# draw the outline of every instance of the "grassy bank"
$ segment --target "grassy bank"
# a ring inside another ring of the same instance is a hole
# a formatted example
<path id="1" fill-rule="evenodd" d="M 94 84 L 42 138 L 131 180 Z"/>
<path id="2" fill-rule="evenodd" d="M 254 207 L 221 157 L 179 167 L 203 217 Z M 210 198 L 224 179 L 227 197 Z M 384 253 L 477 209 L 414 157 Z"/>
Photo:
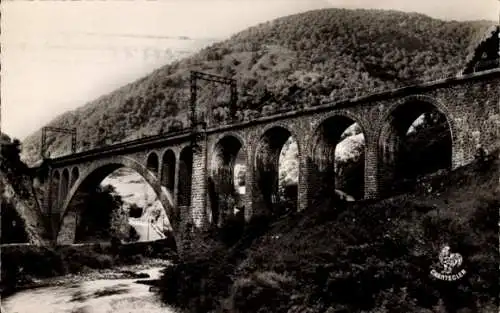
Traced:
<path id="1" fill-rule="evenodd" d="M 194 312 L 357 312 L 372 313 L 395 312 L 461 312 L 495 312 L 498 306 L 498 210 L 500 206 L 498 184 L 498 159 L 489 162 L 475 163 L 450 173 L 443 173 L 422 180 L 406 194 L 376 202 L 364 202 L 334 206 L 326 200 L 302 212 L 275 220 L 269 225 L 258 222 L 253 230 L 248 230 L 236 245 L 225 245 L 207 234 L 205 251 L 195 246 L 193 256 L 183 263 L 168 269 L 163 276 L 160 294 L 167 303 Z M 450 245 L 452 252 L 461 253 L 466 275 L 458 281 L 448 282 L 434 279 L 430 274 L 431 268 L 439 268 L 439 253 L 444 244 Z"/>
<path id="2" fill-rule="evenodd" d="M 82 274 L 94 270 L 102 270 L 124 265 L 140 264 L 152 259 L 174 259 L 175 255 L 164 240 L 152 242 L 144 242 L 131 244 L 113 245 L 107 243 L 49 247 L 29 245 L 6 245 L 1 248 L 1 286 L 2 296 L 6 296 L 15 291 L 30 285 L 36 280 L 57 277 L 69 274 Z"/>

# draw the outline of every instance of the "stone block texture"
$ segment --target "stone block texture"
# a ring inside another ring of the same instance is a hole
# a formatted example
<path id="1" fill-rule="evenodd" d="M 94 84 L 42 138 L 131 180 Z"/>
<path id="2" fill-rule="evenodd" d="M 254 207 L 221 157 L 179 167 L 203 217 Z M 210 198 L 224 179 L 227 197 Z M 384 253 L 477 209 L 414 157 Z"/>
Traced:
<path id="1" fill-rule="evenodd" d="M 309 207 L 319 191 L 335 189 L 334 154 L 342 134 L 353 122 L 358 124 L 364 136 L 364 199 L 375 199 L 385 194 L 394 180 L 401 135 L 419 115 L 435 109 L 446 117 L 452 141 L 450 163 L 453 169 L 472 162 L 479 144 L 489 152 L 499 147 L 500 100 L 500 69 L 400 89 L 319 107 L 307 107 L 300 111 L 264 117 L 248 122 L 226 126 L 217 126 L 207 129 L 199 129 L 195 147 L 191 146 L 193 137 L 188 134 L 173 138 L 147 139 L 139 143 L 110 147 L 106 150 L 51 160 L 52 171 L 46 183 L 51 212 L 60 212 L 61 224 L 57 242 L 71 242 L 73 229 L 72 199 L 85 184 L 97 184 L 113 170 L 122 166 L 129 167 L 141 174 L 154 188 L 165 207 L 173 225 L 180 238 L 187 222 L 199 229 L 204 229 L 211 223 L 218 223 L 227 216 L 230 201 L 239 201 L 243 208 L 246 221 L 256 214 L 271 214 L 275 208 L 278 185 L 278 158 L 284 143 L 292 135 L 298 146 L 299 181 L 297 195 L 297 210 L 303 210 Z M 235 161 L 240 151 L 245 165 L 245 194 L 239 199 L 231 200 Z"/>

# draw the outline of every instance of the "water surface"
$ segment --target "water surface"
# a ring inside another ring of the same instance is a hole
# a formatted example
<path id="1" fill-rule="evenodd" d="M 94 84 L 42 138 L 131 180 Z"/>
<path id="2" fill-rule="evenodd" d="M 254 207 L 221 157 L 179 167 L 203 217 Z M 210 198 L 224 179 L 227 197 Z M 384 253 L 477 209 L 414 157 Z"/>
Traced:
<path id="1" fill-rule="evenodd" d="M 23 313 L 130 313 L 154 313 L 158 312 L 167 313 L 175 313 L 176 311 L 163 305 L 149 289 L 148 285 L 136 283 L 137 279 L 103 279 L 74 283 L 68 283 L 60 286 L 44 287 L 19 292 L 2 300 L 2 313 Z M 146 279 L 159 279 L 161 267 L 140 271 L 142 273 L 148 273 L 151 277 Z"/>

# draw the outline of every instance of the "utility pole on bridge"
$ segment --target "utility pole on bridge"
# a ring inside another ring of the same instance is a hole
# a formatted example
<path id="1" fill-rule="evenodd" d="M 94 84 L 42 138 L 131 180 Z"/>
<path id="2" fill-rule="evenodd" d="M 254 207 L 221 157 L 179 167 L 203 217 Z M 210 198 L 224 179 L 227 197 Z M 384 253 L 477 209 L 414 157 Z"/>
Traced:
<path id="1" fill-rule="evenodd" d="M 214 82 L 230 86 L 231 99 L 230 100 L 230 119 L 233 120 L 235 116 L 237 99 L 237 89 L 236 80 L 231 78 L 195 71 L 191 71 L 191 79 L 190 77 L 191 85 L 191 127 L 195 127 L 198 122 L 196 115 L 197 87 L 197 80 L 199 79 L 207 81 Z M 213 108 L 209 106 L 208 111 L 210 112 Z M 209 118 L 211 115 L 209 113 Z"/>
<path id="2" fill-rule="evenodd" d="M 68 128 L 48 127 L 44 127 L 42 128 L 41 149 L 41 155 L 44 160 L 46 157 L 46 148 L 47 150 L 46 143 L 47 131 L 60 132 L 58 133 L 70 134 L 72 138 L 71 149 L 72 153 L 76 153 L 76 136 L 77 132 L 76 128 Z"/>
<path id="3" fill-rule="evenodd" d="M 225 77 L 201 72 L 195 71 L 190 71 L 190 88 L 191 92 L 190 107 L 190 124 L 193 134 L 193 147 L 197 147 L 197 140 L 200 139 L 200 134 L 197 130 L 199 126 L 203 127 L 204 129 L 211 124 L 212 107 L 207 108 L 208 114 L 206 116 L 208 120 L 203 119 L 200 121 L 197 116 L 196 112 L 197 90 L 197 80 L 199 79 L 207 81 L 214 82 L 230 86 L 230 120 L 233 121 L 235 117 L 237 98 L 237 87 L 235 79 Z"/>

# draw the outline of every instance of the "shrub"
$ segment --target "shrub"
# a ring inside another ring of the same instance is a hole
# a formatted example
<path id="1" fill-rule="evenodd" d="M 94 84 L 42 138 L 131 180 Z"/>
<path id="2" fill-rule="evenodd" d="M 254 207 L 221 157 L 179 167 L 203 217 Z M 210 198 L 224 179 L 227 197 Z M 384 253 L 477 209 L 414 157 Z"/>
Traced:
<path id="1" fill-rule="evenodd" d="M 240 313 L 251 312 L 288 312 L 288 297 L 287 288 L 291 281 L 290 279 L 275 272 L 258 272 L 253 274 L 250 278 L 240 278 L 232 285 L 231 300 L 231 305 L 233 310 Z"/>
<path id="2" fill-rule="evenodd" d="M 135 242 L 139 240 L 141 238 L 134 227 L 130 227 L 129 229 L 129 233 L 127 239 L 128 242 Z"/>
<path id="3" fill-rule="evenodd" d="M 20 217 L 18 213 L 12 204 L 2 197 L 0 200 L 1 216 L 1 232 L 0 241 L 2 244 L 9 243 L 27 243 L 29 240 L 28 234 L 26 232 L 26 228 L 24 220 Z"/>
<path id="4" fill-rule="evenodd" d="M 244 228 L 244 218 L 239 215 L 229 215 L 224 224 L 219 230 L 220 237 L 223 243 L 228 246 L 232 246 L 234 244 L 240 239 L 243 234 Z"/>
<path id="5" fill-rule="evenodd" d="M 21 283 L 30 277 L 48 277 L 65 274 L 66 272 L 63 259 L 57 251 L 44 247 L 27 245 L 23 246 L 11 246 L 2 248 L 1 257 L 1 283 L 3 292 L 7 293 L 12 291 Z"/>
<path id="6" fill-rule="evenodd" d="M 139 207 L 137 204 L 133 203 L 132 203 L 129 208 L 129 216 L 135 218 L 139 218 L 142 216 L 143 212 L 143 208 Z"/>
<path id="7" fill-rule="evenodd" d="M 101 252 L 99 250 L 103 249 L 99 245 L 86 245 L 82 246 L 76 246 L 60 247 L 58 252 L 64 260 L 65 267 L 67 272 L 74 273 L 82 272 L 89 268 L 98 269 L 109 268 L 114 265 L 113 258 L 111 255 L 105 254 L 107 252 L 105 250 Z"/>

